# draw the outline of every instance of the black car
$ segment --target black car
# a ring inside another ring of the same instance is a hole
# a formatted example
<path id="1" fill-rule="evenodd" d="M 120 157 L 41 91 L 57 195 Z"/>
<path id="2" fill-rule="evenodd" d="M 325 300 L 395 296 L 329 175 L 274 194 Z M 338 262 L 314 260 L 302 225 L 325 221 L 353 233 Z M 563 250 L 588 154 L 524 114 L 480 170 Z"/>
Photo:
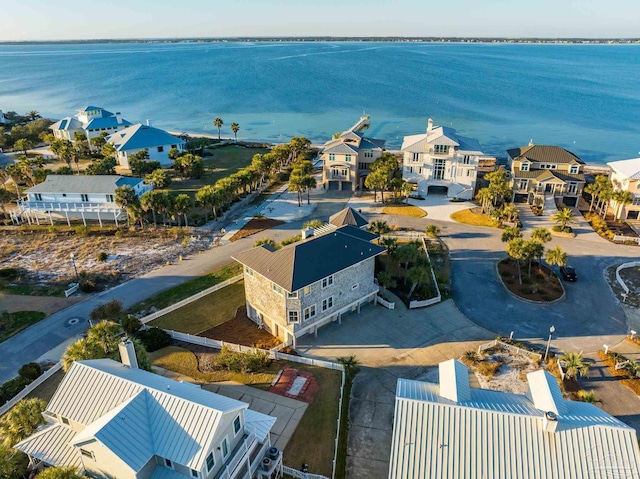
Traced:
<path id="1" fill-rule="evenodd" d="M 570 266 L 562 266 L 561 268 L 560 266 L 560 271 L 564 280 L 573 282 L 577 281 L 577 274 L 575 268 L 574 268 Z"/>

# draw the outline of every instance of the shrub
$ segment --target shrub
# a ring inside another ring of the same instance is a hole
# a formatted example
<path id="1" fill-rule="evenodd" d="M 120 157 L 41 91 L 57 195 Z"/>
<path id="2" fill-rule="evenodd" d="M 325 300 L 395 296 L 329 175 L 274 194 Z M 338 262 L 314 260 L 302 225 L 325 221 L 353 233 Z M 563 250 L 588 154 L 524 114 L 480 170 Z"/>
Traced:
<path id="1" fill-rule="evenodd" d="M 90 314 L 91 320 L 96 321 L 106 320 L 114 322 L 119 322 L 124 310 L 121 302 L 117 300 L 113 300 L 106 303 L 100 305 L 95 308 Z"/>
<path id="2" fill-rule="evenodd" d="M 80 281 L 79 286 L 80 291 L 87 293 L 95 292 L 96 290 L 96 285 L 94 281 L 88 279 L 84 279 Z"/>
<path id="3" fill-rule="evenodd" d="M 292 237 L 291 237 L 284 240 L 280 243 L 280 246 L 283 247 L 297 242 L 301 240 L 301 235 L 297 235 Z"/>
<path id="4" fill-rule="evenodd" d="M 522 283 L 525 284 L 531 284 L 532 282 L 531 278 L 527 277 L 523 277 L 522 279 Z"/>
<path id="5" fill-rule="evenodd" d="M 138 337 L 148 352 L 152 352 L 158 350 L 171 344 L 171 339 L 170 335 L 163 330 L 158 328 L 149 328 L 151 329 L 140 331 Z"/>
<path id="6" fill-rule="evenodd" d="M 310 220 L 303 224 L 303 228 L 315 228 L 313 229 L 320 228 L 323 224 L 324 223 L 320 220 L 316 219 L 314 220 Z"/>
<path id="7" fill-rule="evenodd" d="M 74 228 L 75 234 L 78 236 L 84 237 L 88 235 L 88 227 L 87 227 L 83 225 L 79 225 Z"/>
<path id="8" fill-rule="evenodd" d="M 123 237 L 123 231 L 119 229 L 118 229 L 115 234 L 115 237 L 119 239 Z"/>
<path id="9" fill-rule="evenodd" d="M 32 381 L 39 377 L 42 373 L 41 367 L 38 363 L 33 362 L 24 364 L 18 371 L 19 376 Z"/>
<path id="10" fill-rule="evenodd" d="M 466 362 L 473 364 L 480 362 L 480 358 L 477 352 L 473 350 L 469 350 L 471 351 L 466 351 L 463 356 L 463 360 Z"/>
<path id="11" fill-rule="evenodd" d="M 141 328 L 142 324 L 138 318 L 132 315 L 129 315 L 123 319 L 122 318 L 121 324 L 123 328 L 128 335 L 134 336 L 138 334 Z"/>
<path id="12" fill-rule="evenodd" d="M 108 257 L 108 255 L 106 252 L 102 251 L 100 252 L 99 252 L 97 256 L 97 260 L 100 262 L 104 262 L 107 261 Z"/>
<path id="13" fill-rule="evenodd" d="M 484 376 L 488 379 L 491 379 L 499 370 L 502 364 L 498 362 L 486 361 L 480 361 L 476 367 L 478 372 Z"/>
<path id="14" fill-rule="evenodd" d="M 9 281 L 17 280 L 20 276 L 21 275 L 20 270 L 19 270 L 15 268 L 3 268 L 1 269 L 0 270 L 0 279 L 1 279 Z"/>
<path id="15" fill-rule="evenodd" d="M 266 352 L 260 351 L 243 353 L 233 351 L 226 346 L 224 346 L 216 358 L 216 363 L 218 367 L 229 370 L 229 371 L 247 373 L 260 371 L 265 368 L 270 364 L 270 360 Z"/>
<path id="16" fill-rule="evenodd" d="M 15 378 L 7 381 L 2 385 L 2 390 L 5 397 L 8 400 L 14 397 L 28 385 L 33 381 L 21 376 Z"/>

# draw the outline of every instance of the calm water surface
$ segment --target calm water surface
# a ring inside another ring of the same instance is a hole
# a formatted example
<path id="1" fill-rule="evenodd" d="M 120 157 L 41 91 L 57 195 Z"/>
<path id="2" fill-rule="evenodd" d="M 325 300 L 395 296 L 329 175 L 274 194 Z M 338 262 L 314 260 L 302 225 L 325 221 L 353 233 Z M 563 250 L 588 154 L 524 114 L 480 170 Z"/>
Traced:
<path id="1" fill-rule="evenodd" d="M 372 116 L 371 135 L 387 139 L 388 148 L 398 148 L 404 135 L 423 132 L 427 118 L 458 129 L 461 134 L 479 139 L 487 153 L 503 155 L 506 148 L 526 144 L 532 139 L 539 144 L 560 144 L 593 163 L 638 156 L 640 149 L 640 45 L 555 45 L 372 43 L 183 43 L 179 44 L 109 44 L 0 46 L 0 109 L 22 112 L 35 109 L 47 117 L 58 118 L 72 113 L 78 107 L 90 104 L 121 112 L 130 121 L 152 120 L 154 125 L 172 130 L 215 133 L 211 120 L 218 115 L 224 119 L 223 134 L 231 135 L 229 125 L 235 121 L 241 125 L 240 138 L 286 141 L 293 135 L 304 135 L 319 143 L 325 141 L 335 132 L 348 128 L 364 111 Z"/>

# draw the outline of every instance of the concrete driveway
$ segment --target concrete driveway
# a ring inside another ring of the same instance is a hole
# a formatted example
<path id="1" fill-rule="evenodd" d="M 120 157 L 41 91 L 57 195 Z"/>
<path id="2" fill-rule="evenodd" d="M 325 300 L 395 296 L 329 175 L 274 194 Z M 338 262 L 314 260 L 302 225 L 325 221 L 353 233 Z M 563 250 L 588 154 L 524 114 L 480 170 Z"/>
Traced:
<path id="1" fill-rule="evenodd" d="M 335 360 L 336 357 L 355 354 L 363 366 L 353 384 L 349 415 L 349 431 L 347 455 L 347 478 L 382 479 L 388 477 L 388 470 L 395 399 L 396 384 L 398 377 L 431 380 L 437 379 L 437 364 L 441 361 L 460 356 L 466 351 L 476 348 L 479 343 L 495 338 L 495 334 L 472 323 L 461 314 L 452 301 L 448 300 L 432 307 L 418 310 L 407 310 L 403 304 L 396 300 L 396 310 L 390 311 L 380 306 L 370 305 L 362 309 L 360 314 L 354 313 L 344 316 L 341 325 L 334 323 L 319 330 L 318 337 L 309 336 L 299 339 L 297 351 L 307 356 Z"/>

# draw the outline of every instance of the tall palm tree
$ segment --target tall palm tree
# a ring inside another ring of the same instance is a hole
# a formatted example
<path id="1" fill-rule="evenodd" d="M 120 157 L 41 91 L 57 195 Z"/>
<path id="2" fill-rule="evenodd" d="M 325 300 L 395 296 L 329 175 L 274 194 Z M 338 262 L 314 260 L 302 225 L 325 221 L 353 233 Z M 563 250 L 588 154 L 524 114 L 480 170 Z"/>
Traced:
<path id="1" fill-rule="evenodd" d="M 524 241 L 520 238 L 516 238 L 511 240 L 507 243 L 506 251 L 510 258 L 516 261 L 516 265 L 518 273 L 519 284 L 522 284 L 522 278 L 520 266 L 520 262 L 525 256 L 525 248 Z"/>
<path id="2" fill-rule="evenodd" d="M 380 244 L 387 249 L 386 270 L 388 270 L 389 263 L 391 256 L 394 256 L 396 251 L 398 247 L 397 239 L 390 237 L 385 237 L 381 239 Z"/>
<path id="3" fill-rule="evenodd" d="M 177 215 L 182 215 L 184 218 L 184 225 L 188 227 L 188 215 L 193 207 L 193 202 L 189 195 L 183 193 L 176 196 L 174 200 L 174 208 Z"/>
<path id="4" fill-rule="evenodd" d="M 560 246 L 556 246 L 556 247 L 547 251 L 545 255 L 545 261 L 551 266 L 557 265 L 558 266 L 563 266 L 567 264 L 567 257 L 568 259 L 567 253 L 564 252 Z"/>
<path id="5" fill-rule="evenodd" d="M 527 240 L 524 245 L 525 251 L 525 256 L 528 263 L 528 276 L 531 277 L 531 270 L 533 259 L 537 259 L 541 258 L 544 254 L 544 246 L 540 241 L 533 239 Z"/>
<path id="6" fill-rule="evenodd" d="M 216 210 L 220 203 L 221 199 L 221 195 L 220 191 L 216 189 L 211 185 L 205 185 L 197 191 L 196 195 L 196 199 L 199 203 L 205 207 L 205 221 L 208 222 L 208 213 L 207 208 L 211 208 L 215 219 L 217 220 L 217 212 Z"/>
<path id="7" fill-rule="evenodd" d="M 542 227 L 538 227 L 533 230 L 531 234 L 531 239 L 536 240 L 543 244 L 547 243 L 547 242 L 551 241 L 551 235 L 550 231 L 546 228 Z"/>
<path id="8" fill-rule="evenodd" d="M 557 360 L 565 362 L 564 370 L 565 368 L 565 377 L 569 379 L 574 379 L 578 376 L 582 377 L 587 375 L 590 367 L 589 363 L 585 361 L 582 355 L 582 352 L 564 352 Z"/>
<path id="9" fill-rule="evenodd" d="M 412 285 L 409 292 L 408 296 L 410 299 L 418 285 L 426 283 L 429 279 L 429 274 L 426 268 L 421 266 L 415 266 L 408 270 L 406 276 L 411 281 Z"/>
<path id="10" fill-rule="evenodd" d="M 122 333 L 122 329 L 120 325 L 114 322 L 106 321 L 102 321 L 95 324 L 87 330 L 87 339 L 101 348 L 105 355 L 110 354 L 118 350 L 118 344 L 119 340 L 118 336 Z"/>
<path id="11" fill-rule="evenodd" d="M 137 195 L 131 186 L 127 185 L 120 187 L 116 188 L 115 193 L 115 201 L 118 206 L 125 210 L 127 214 L 127 220 L 128 226 L 130 223 L 130 218 L 129 218 L 131 210 L 137 206 L 139 206 L 139 199 Z"/>
<path id="12" fill-rule="evenodd" d="M 231 125 L 231 129 L 234 134 L 235 140 L 236 144 L 237 142 L 237 133 L 240 129 L 240 127 L 238 123 L 234 122 Z"/>
<path id="13" fill-rule="evenodd" d="M 405 198 L 405 203 L 409 203 L 408 202 L 409 197 L 413 191 L 413 185 L 407 181 L 403 181 L 401 188 L 401 192 L 402 194 Z"/>
<path id="14" fill-rule="evenodd" d="M 502 214 L 505 218 L 507 222 L 513 222 L 517 219 L 519 214 L 519 210 L 517 206 L 512 203 L 508 203 L 510 204 L 505 205 L 502 211 Z"/>
<path id="15" fill-rule="evenodd" d="M 389 233 L 391 229 L 390 228 L 386 221 L 381 220 L 377 220 L 372 222 L 371 222 L 368 228 L 369 231 L 380 236 L 384 234 Z"/>
<path id="16" fill-rule="evenodd" d="M 41 425 L 44 421 L 42 414 L 46 408 L 46 402 L 37 398 L 31 398 L 19 401 L 9 412 L 4 415 L 0 421 L 0 439 L 5 447 L 12 447 L 33 433 L 37 427 Z"/>
<path id="17" fill-rule="evenodd" d="M 156 213 L 159 206 L 158 195 L 160 192 L 156 190 L 152 190 L 144 193 L 140 198 L 140 206 L 142 210 L 146 212 L 151 211 L 152 213 L 154 228 L 157 228 L 157 220 Z"/>
<path id="18" fill-rule="evenodd" d="M 11 448 L 5 446 L 0 443 L 0 476 L 4 479 L 24 479 L 28 464 L 28 458 L 26 454 Z"/>
<path id="19" fill-rule="evenodd" d="M 213 122 L 213 124 L 218 130 L 218 140 L 222 139 L 221 138 L 220 136 L 221 128 L 222 127 L 224 123 L 222 119 L 220 117 L 216 117 Z"/>
<path id="20" fill-rule="evenodd" d="M 560 228 L 563 232 L 569 224 L 577 224 L 577 220 L 574 218 L 573 213 L 569 208 L 563 208 L 556 213 L 551 216 L 551 220 L 556 223 Z"/>
<path id="21" fill-rule="evenodd" d="M 501 237 L 502 242 L 508 243 L 510 241 L 517 238 L 522 238 L 522 233 L 521 229 L 515 226 L 509 226 L 503 230 Z"/>
<path id="22" fill-rule="evenodd" d="M 633 195 L 629 191 L 623 190 L 618 190 L 612 195 L 612 199 L 615 203 L 615 219 L 619 219 L 622 212 L 623 207 L 629 204 L 633 201 Z"/>

